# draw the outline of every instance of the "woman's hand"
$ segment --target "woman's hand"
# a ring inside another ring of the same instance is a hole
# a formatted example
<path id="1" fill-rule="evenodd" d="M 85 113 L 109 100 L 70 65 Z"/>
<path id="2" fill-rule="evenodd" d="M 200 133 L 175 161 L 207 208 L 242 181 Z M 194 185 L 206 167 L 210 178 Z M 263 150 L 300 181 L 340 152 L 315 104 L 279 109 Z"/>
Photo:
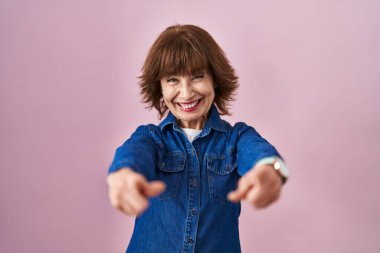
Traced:
<path id="1" fill-rule="evenodd" d="M 148 198 L 151 197 L 156 196 L 165 190 L 165 184 L 160 181 L 156 181 L 148 182 L 143 175 L 132 170 L 128 168 L 124 168 L 119 170 L 108 175 L 107 179 L 107 183 L 109 187 L 109 198 L 112 206 L 118 209 L 124 213 L 131 216 L 138 216 L 145 211 L 148 206 Z"/>
<path id="2" fill-rule="evenodd" d="M 255 167 L 249 171 L 239 180 L 237 189 L 235 191 L 228 193 L 228 199 L 233 202 L 237 202 L 241 200 L 245 200 L 257 208 L 262 208 L 266 207 L 275 201 L 279 198 L 282 186 L 282 181 L 280 177 L 274 169 L 273 165 L 268 164 L 264 164 L 259 166 Z"/>

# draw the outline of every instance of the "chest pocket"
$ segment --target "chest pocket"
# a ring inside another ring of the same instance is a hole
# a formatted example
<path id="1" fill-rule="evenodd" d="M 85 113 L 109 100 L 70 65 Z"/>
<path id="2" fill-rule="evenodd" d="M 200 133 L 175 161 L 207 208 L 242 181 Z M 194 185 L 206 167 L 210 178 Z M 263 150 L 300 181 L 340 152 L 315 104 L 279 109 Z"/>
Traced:
<path id="1" fill-rule="evenodd" d="M 227 203 L 227 194 L 231 191 L 235 190 L 237 186 L 238 174 L 237 176 L 236 169 L 237 165 L 236 158 L 236 152 L 228 150 L 225 155 L 206 154 L 206 163 L 207 169 L 209 190 L 210 198 L 218 201 L 223 203 Z"/>
<path id="2" fill-rule="evenodd" d="M 165 153 L 157 165 L 158 171 L 157 169 L 156 179 L 162 181 L 166 184 L 166 188 L 164 192 L 158 196 L 159 199 L 163 199 L 172 198 L 176 197 L 178 192 L 178 188 L 181 182 L 182 176 L 184 172 L 185 162 L 185 157 L 186 159 L 185 153 L 178 151 L 173 152 Z"/>

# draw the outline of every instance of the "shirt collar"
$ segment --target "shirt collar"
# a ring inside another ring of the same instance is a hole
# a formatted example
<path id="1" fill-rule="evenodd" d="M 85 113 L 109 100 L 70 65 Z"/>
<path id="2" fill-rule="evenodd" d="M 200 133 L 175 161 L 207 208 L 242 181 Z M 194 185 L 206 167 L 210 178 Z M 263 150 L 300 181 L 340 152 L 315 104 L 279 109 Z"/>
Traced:
<path id="1" fill-rule="evenodd" d="M 209 132 L 209 129 L 212 129 L 223 132 L 227 132 L 226 125 L 226 123 L 221 119 L 218 111 L 214 103 L 210 109 L 210 115 L 205 125 L 203 133 L 204 132 Z M 169 125 L 173 125 L 173 128 L 176 130 L 180 129 L 177 123 L 175 117 L 170 111 L 168 115 L 159 125 L 161 131 Z"/>

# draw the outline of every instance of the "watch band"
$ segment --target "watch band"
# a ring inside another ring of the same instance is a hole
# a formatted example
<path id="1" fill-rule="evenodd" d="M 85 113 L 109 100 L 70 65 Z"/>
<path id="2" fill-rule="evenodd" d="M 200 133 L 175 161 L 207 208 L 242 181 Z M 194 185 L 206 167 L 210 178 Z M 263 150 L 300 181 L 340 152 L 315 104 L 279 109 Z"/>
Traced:
<path id="1" fill-rule="evenodd" d="M 274 166 L 274 168 L 278 174 L 281 178 L 282 179 L 282 183 L 285 184 L 288 179 L 289 175 L 289 172 L 286 165 L 280 157 L 276 156 L 270 156 L 272 157 L 267 157 L 262 159 L 257 162 L 255 166 L 257 166 L 265 164 L 270 164 Z"/>

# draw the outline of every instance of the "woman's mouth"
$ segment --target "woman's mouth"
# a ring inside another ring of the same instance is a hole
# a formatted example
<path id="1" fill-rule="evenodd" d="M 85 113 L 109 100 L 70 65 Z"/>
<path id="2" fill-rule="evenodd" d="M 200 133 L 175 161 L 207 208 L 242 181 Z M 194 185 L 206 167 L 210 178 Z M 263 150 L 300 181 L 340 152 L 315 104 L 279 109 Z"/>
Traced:
<path id="1" fill-rule="evenodd" d="M 176 103 L 179 105 L 180 109 L 186 112 L 190 112 L 196 110 L 198 107 L 200 103 L 201 99 L 198 99 L 198 100 L 186 103 Z"/>

